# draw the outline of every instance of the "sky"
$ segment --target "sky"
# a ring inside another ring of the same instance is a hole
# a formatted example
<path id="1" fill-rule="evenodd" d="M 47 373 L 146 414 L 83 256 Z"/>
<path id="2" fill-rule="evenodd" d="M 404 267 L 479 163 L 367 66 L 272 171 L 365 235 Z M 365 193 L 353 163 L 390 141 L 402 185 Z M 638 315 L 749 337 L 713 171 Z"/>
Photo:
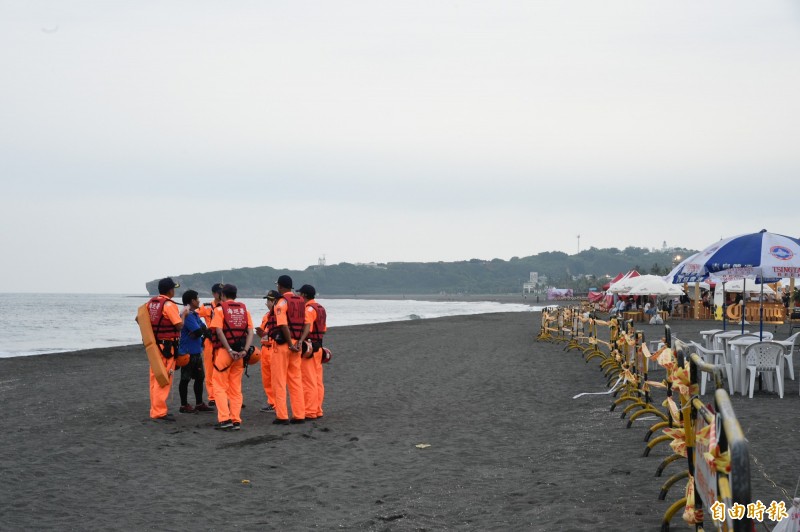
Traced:
<path id="1" fill-rule="evenodd" d="M 799 237 L 798 184 L 800 165 L 800 6 L 790 0 L 658 1 L 638 0 L 402 1 L 74 1 L 0 0 L 0 174 L 2 180 L 0 292 L 145 293 L 145 282 L 165 276 L 255 266 L 304 269 L 324 256 L 328 264 L 348 262 L 447 261 L 520 257 L 550 251 L 573 253 L 590 247 L 703 248 L 722 237 L 766 230 Z"/>

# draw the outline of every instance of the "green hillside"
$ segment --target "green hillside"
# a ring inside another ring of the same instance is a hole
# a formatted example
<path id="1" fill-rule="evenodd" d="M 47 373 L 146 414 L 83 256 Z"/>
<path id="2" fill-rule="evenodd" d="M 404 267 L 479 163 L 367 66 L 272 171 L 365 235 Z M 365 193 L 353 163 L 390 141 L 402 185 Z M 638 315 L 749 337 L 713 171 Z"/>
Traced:
<path id="1" fill-rule="evenodd" d="M 529 280 L 530 271 L 547 277 L 547 285 L 584 291 L 606 283 L 606 276 L 634 268 L 643 273 L 665 274 L 671 269 L 675 255 L 686 256 L 694 251 L 680 248 L 655 251 L 644 248 L 629 247 L 622 250 L 615 248 L 602 249 L 592 248 L 573 255 L 560 252 L 548 252 L 526 257 L 514 257 L 508 261 L 499 259 L 487 260 L 472 259 L 464 261 L 423 263 L 401 262 L 372 265 L 359 265 L 344 263 L 322 267 L 313 266 L 301 271 L 276 269 L 266 266 L 172 276 L 183 286 L 178 290 L 192 288 L 204 295 L 209 295 L 212 283 L 223 281 L 237 285 L 241 297 L 261 296 L 271 288 L 279 275 L 286 274 L 292 276 L 296 288 L 305 283 L 314 285 L 321 295 L 409 294 L 466 293 L 476 294 L 515 293 L 522 291 L 522 283 Z M 153 280 L 145 284 L 150 295 L 157 293 L 157 280 Z"/>

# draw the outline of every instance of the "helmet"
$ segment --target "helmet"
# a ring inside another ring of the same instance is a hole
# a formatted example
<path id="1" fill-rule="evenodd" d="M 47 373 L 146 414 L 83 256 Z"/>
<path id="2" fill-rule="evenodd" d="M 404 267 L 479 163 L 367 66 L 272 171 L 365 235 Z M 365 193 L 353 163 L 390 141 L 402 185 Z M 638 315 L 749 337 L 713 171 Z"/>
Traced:
<path id="1" fill-rule="evenodd" d="M 331 360 L 332 356 L 331 350 L 326 347 L 322 347 L 322 357 L 321 362 L 323 363 L 327 363 Z"/>
<path id="2" fill-rule="evenodd" d="M 187 365 L 189 363 L 190 359 L 190 355 L 188 354 L 182 354 L 176 356 L 176 367 L 183 367 Z"/>
<path id="3" fill-rule="evenodd" d="M 261 349 L 257 347 L 256 346 L 254 351 L 250 356 L 248 360 L 248 365 L 255 365 L 259 363 L 261 359 Z"/>

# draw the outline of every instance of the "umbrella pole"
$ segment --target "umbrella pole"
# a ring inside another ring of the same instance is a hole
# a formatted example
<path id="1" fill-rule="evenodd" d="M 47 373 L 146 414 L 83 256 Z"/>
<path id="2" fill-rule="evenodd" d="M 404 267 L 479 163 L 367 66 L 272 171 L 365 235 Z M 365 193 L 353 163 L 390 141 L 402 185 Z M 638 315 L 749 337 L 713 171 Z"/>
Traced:
<path id="1" fill-rule="evenodd" d="M 722 282 L 722 295 L 723 303 L 722 301 L 723 321 L 723 331 L 726 331 L 727 319 L 727 310 L 725 290 L 725 282 Z"/>
<path id="2" fill-rule="evenodd" d="M 700 298 L 700 292 L 699 281 L 695 281 L 695 288 L 694 292 L 695 296 L 694 301 L 694 319 L 696 320 L 700 319 L 700 307 L 701 303 Z"/>
<path id="3" fill-rule="evenodd" d="M 740 303 L 741 305 L 741 334 L 744 334 L 745 326 L 746 304 L 747 291 L 746 290 L 746 279 L 743 279 L 742 298 Z"/>
<path id="4" fill-rule="evenodd" d="M 759 317 L 760 322 L 759 335 L 759 340 L 763 342 L 763 311 L 764 289 L 763 291 L 764 283 L 763 276 L 760 276 L 761 284 L 760 294 Z"/>

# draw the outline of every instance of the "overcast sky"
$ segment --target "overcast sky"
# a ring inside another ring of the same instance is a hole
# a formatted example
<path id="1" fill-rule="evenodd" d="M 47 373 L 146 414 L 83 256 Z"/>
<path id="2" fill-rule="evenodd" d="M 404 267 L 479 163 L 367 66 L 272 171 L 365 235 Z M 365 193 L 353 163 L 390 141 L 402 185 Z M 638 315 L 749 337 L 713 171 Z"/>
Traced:
<path id="1" fill-rule="evenodd" d="M 401 1 L 72 1 L 0 0 L 0 173 L 2 180 L 0 291 L 145 293 L 144 282 L 167 275 L 260 265 L 304 269 L 325 254 L 328 263 L 502 259 L 556 250 L 572 253 L 590 247 L 704 247 L 723 236 L 767 230 L 799 237 L 800 101 L 800 9 L 794 1 Z"/>

